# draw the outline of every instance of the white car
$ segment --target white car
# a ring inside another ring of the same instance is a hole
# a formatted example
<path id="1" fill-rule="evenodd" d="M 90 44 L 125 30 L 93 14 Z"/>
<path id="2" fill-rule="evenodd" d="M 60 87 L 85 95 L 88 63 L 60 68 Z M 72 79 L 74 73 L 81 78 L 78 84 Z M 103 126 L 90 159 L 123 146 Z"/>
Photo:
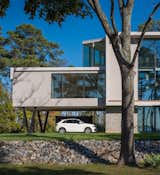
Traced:
<path id="1" fill-rule="evenodd" d="M 65 119 L 61 120 L 61 121 L 57 123 L 56 127 L 56 131 L 60 133 L 71 132 L 83 132 L 87 133 L 96 132 L 96 126 L 93 124 L 85 123 L 79 119 Z"/>

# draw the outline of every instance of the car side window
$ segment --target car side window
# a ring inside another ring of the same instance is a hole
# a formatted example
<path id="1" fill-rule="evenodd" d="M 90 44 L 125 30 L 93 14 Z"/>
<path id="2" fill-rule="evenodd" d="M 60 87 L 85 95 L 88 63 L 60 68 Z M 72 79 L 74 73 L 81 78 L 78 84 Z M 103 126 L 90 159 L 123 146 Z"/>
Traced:
<path id="1" fill-rule="evenodd" d="M 81 123 L 77 120 L 74 120 L 75 125 L 76 124 L 77 124 Z"/>
<path id="2" fill-rule="evenodd" d="M 62 123 L 70 123 L 79 124 L 81 122 L 78 120 L 67 120 Z"/>
<path id="3" fill-rule="evenodd" d="M 62 123 L 71 123 L 69 122 L 71 121 L 67 120 Z"/>

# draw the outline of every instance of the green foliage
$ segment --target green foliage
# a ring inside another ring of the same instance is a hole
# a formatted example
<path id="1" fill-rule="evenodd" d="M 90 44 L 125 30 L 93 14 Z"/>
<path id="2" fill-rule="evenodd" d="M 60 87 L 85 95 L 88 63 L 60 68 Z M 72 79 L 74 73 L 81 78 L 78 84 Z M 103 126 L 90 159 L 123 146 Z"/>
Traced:
<path id="1" fill-rule="evenodd" d="M 15 111 L 15 110 L 12 106 L 11 98 L 10 97 L 7 91 L 3 88 L 1 84 L 0 85 L 0 133 L 9 132 L 19 132 L 21 130 L 21 126 L 20 123 L 17 122 L 18 118 L 17 111 Z"/>
<path id="2" fill-rule="evenodd" d="M 24 9 L 25 13 L 29 15 L 29 17 L 33 19 L 34 17 L 38 15 L 39 17 L 43 19 L 49 23 L 57 22 L 60 26 L 63 21 L 64 23 L 65 18 L 70 15 L 79 16 L 83 18 L 87 16 L 92 16 L 90 7 L 89 6 L 86 0 L 43 0 L 25 0 L 25 4 Z M 9 5 L 10 1 L 8 0 L 1 0 L 0 3 L 0 16 L 4 16 Z"/>
<path id="3" fill-rule="evenodd" d="M 60 55 L 64 53 L 63 52 L 57 43 L 51 42 L 45 39 L 40 30 L 29 24 L 24 24 L 19 26 L 17 26 L 15 31 L 9 31 L 7 32 L 8 36 L 6 38 L 2 37 L 0 37 L 0 44 L 1 42 L 0 51 L 0 68 L 3 72 L 3 76 L 4 75 L 8 74 L 7 69 L 12 66 L 13 67 L 23 66 L 26 67 L 31 66 L 29 67 L 42 66 L 59 66 L 65 64 L 64 60 L 60 59 Z"/>
<path id="4" fill-rule="evenodd" d="M 91 12 L 89 7 L 85 1 L 85 0 L 45 0 L 26 0 L 25 7 L 24 9 L 26 13 L 30 15 L 31 18 L 33 18 L 38 14 L 40 18 L 42 18 L 46 21 L 50 23 L 56 22 L 60 25 L 65 19 L 67 16 L 72 15 L 79 16 L 83 18 L 89 15 L 91 16 Z"/>
<path id="5" fill-rule="evenodd" d="M 0 3 L 0 16 L 4 16 L 6 13 L 6 11 L 9 5 L 9 0 L 1 0 Z"/>
<path id="6" fill-rule="evenodd" d="M 160 20 L 152 20 L 148 26 L 147 31 L 160 31 Z M 142 24 L 138 26 L 138 30 L 141 31 L 142 31 L 142 30 L 144 26 L 144 24 Z"/>
<path id="7" fill-rule="evenodd" d="M 155 155 L 157 154 L 149 154 L 151 155 L 147 155 L 144 160 L 144 166 L 149 167 L 157 168 L 160 167 L 160 154 Z"/>

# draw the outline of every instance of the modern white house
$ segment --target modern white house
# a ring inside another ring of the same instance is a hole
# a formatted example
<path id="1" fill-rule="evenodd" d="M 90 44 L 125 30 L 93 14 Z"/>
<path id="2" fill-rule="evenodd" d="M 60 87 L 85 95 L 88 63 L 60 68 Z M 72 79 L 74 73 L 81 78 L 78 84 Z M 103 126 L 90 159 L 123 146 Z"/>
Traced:
<path id="1" fill-rule="evenodd" d="M 117 62 L 111 45 L 107 36 L 103 38 L 84 41 L 83 44 L 83 67 L 23 67 L 11 68 L 12 94 L 13 106 L 19 108 L 25 108 L 31 110 L 35 108 L 39 110 L 48 110 L 52 111 L 59 110 L 63 111 L 68 110 L 106 110 L 106 115 L 105 125 L 106 132 L 121 132 L 121 77 L 119 67 Z M 135 100 L 135 112 L 134 116 L 135 132 L 151 132 L 160 131 L 160 32 L 147 32 L 141 46 L 140 52 L 135 67 L 135 92 L 134 96 Z M 132 56 L 133 55 L 139 38 L 141 33 L 139 32 L 132 32 L 131 47 Z"/>

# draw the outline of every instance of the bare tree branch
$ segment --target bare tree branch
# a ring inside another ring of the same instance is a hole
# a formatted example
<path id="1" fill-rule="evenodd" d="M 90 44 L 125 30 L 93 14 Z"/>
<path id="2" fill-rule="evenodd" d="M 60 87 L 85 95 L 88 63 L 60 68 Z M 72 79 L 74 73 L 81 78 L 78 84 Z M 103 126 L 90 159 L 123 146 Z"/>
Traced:
<path id="1" fill-rule="evenodd" d="M 122 13 L 122 27 L 121 40 L 123 51 L 124 57 L 129 64 L 131 63 L 131 51 L 130 44 L 131 36 L 130 38 L 131 34 L 130 36 L 131 28 L 131 20 L 132 12 L 134 1 L 135 0 L 129 0 L 126 2 L 130 4 L 127 4 L 128 6 L 125 5 L 122 10 L 123 10 Z"/>
<path id="2" fill-rule="evenodd" d="M 88 2 L 97 15 L 103 27 L 111 42 L 114 49 L 115 49 L 118 56 L 117 55 L 118 62 L 119 62 L 126 65 L 127 66 L 131 65 L 124 59 L 125 57 L 125 55 L 122 49 L 121 48 L 119 41 L 118 31 L 117 30 L 117 35 L 115 35 L 115 30 L 113 33 L 112 28 L 112 27 L 109 23 L 107 18 L 104 13 L 100 5 L 99 0 L 88 0 Z M 113 12 L 114 14 L 114 0 L 112 0 L 111 9 L 112 7 L 111 12 L 112 10 L 111 15 L 112 16 L 114 17 Z M 112 21 L 113 23 L 115 22 L 113 21 Z M 115 28 L 114 31 L 116 28 L 115 26 Z M 112 19 L 114 19 L 113 17 Z"/>
<path id="3" fill-rule="evenodd" d="M 119 7 L 121 15 L 122 17 L 123 15 L 124 2 L 123 0 L 118 0 Z"/>
<path id="4" fill-rule="evenodd" d="M 111 27 L 106 16 L 103 11 L 100 5 L 99 0 L 88 0 L 88 2 L 93 10 L 94 10 L 98 17 L 106 33 L 110 39 L 111 39 L 111 38 L 113 34 L 113 32 Z"/>
<path id="5" fill-rule="evenodd" d="M 118 35 L 118 31 L 115 23 L 114 14 L 114 7 L 115 9 L 114 4 L 114 0 L 110 0 L 111 2 L 111 12 L 110 17 L 112 24 L 112 25 L 115 35 L 119 36 Z"/>
<path id="6" fill-rule="evenodd" d="M 88 2 L 92 8 L 92 9 L 96 9 L 95 8 L 93 1 L 94 0 L 88 0 Z"/>
<path id="7" fill-rule="evenodd" d="M 130 9 L 133 5 L 134 4 L 134 0 L 128 0 L 126 3 L 125 7 Z"/>
<path id="8" fill-rule="evenodd" d="M 134 66 L 137 56 L 140 50 L 141 43 L 143 39 L 147 28 L 152 19 L 152 18 L 155 13 L 160 7 L 160 3 L 158 3 L 154 8 L 149 16 L 147 21 L 145 22 L 141 35 L 136 48 L 133 58 L 131 64 L 131 66 Z"/>

